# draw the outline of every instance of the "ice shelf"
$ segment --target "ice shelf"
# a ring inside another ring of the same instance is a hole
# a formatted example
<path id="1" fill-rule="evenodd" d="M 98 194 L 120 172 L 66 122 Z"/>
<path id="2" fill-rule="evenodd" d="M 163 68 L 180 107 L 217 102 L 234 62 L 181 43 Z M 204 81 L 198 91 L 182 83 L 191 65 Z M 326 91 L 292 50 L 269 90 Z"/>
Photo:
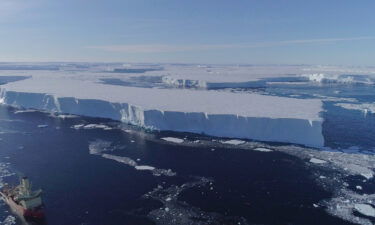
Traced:
<path id="1" fill-rule="evenodd" d="M 68 71 L 39 71 L 25 79 L 0 85 L 0 103 L 24 108 L 113 119 L 151 129 L 199 133 L 222 137 L 256 139 L 257 140 L 294 143 L 317 147 L 324 146 L 324 139 L 322 135 L 322 120 L 320 116 L 322 109 L 322 101 L 317 99 L 298 99 L 263 95 L 252 93 L 236 93 L 220 91 L 204 90 L 133 87 L 129 86 L 111 85 L 98 82 L 99 78 L 112 76 L 112 74 L 96 73 L 88 71 L 72 73 Z"/>

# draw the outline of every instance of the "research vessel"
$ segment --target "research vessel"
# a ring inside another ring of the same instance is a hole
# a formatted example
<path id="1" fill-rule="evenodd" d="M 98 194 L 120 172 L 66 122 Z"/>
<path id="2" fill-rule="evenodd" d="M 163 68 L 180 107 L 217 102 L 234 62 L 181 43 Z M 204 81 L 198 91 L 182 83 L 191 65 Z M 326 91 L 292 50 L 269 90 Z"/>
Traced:
<path id="1" fill-rule="evenodd" d="M 18 215 L 22 220 L 31 221 L 44 221 L 45 217 L 43 209 L 43 204 L 41 196 L 43 190 L 39 190 L 33 191 L 31 188 L 31 183 L 27 177 L 22 177 L 19 186 L 13 187 L 6 185 L 4 187 L 0 192 L 2 199 L 8 204 L 12 211 Z"/>

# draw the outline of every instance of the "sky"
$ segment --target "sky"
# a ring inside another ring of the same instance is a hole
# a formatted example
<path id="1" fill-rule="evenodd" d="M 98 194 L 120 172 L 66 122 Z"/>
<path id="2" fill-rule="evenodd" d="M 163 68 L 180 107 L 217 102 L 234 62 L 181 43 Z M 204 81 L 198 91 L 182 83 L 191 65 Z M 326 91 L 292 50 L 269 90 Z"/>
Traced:
<path id="1" fill-rule="evenodd" d="M 360 65 L 375 66 L 375 0 L 354 1 L 350 0 L 218 0 L 38 0 L 0 0 L 0 61 L 18 61 L 117 62 L 150 62 L 203 63 L 290 64 Z"/>

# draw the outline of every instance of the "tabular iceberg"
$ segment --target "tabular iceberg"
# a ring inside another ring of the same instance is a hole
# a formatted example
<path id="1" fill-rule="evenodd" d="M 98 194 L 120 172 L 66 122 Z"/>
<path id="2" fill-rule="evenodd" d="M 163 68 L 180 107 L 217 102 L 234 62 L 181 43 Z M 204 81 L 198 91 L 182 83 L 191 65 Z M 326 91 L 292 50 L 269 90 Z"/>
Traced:
<path id="1" fill-rule="evenodd" d="M 252 139 L 266 141 L 294 143 L 321 148 L 325 144 L 322 132 L 323 119 L 319 116 L 322 109 L 322 100 L 314 99 L 297 99 L 264 95 L 252 93 L 237 93 L 205 90 L 146 88 L 103 84 L 100 80 L 104 77 L 113 77 L 113 73 L 105 74 L 83 72 L 79 74 L 61 71 L 47 72 L 40 71 L 27 79 L 0 85 L 0 103 L 26 108 L 112 119 L 151 129 L 199 133 L 215 136 Z"/>

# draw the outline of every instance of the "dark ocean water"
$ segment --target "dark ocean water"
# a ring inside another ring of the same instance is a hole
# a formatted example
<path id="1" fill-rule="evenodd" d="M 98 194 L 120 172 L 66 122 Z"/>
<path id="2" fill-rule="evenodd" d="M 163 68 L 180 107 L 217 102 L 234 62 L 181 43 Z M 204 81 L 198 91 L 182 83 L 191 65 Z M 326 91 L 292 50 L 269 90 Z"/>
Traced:
<path id="1" fill-rule="evenodd" d="M 114 122 L 106 120 L 80 117 L 65 119 L 53 117 L 46 113 L 34 112 L 14 113 L 15 109 L 0 105 L 0 161 L 14 175 L 3 178 L 6 182 L 15 183 L 20 175 L 28 175 L 36 188 L 43 188 L 47 224 L 56 225 L 85 224 L 100 225 L 139 224 L 297 224 L 351 224 L 326 213 L 324 207 L 314 207 L 320 200 L 330 198 L 332 194 L 314 182 L 313 173 L 301 159 L 279 152 L 262 152 L 223 148 L 214 148 L 203 146 L 180 146 L 160 141 L 160 137 L 171 136 L 184 138 L 187 134 L 165 133 L 131 132 L 120 129 L 72 129 L 73 124 L 104 124 L 116 126 Z M 134 167 L 120 162 L 89 153 L 89 147 L 94 141 L 105 143 L 106 154 L 131 158 L 140 165 L 148 165 L 161 169 L 169 169 L 177 174 L 173 176 L 155 176 L 150 171 L 138 170 Z M 6 205 L 0 205 L 0 222 L 10 214 Z M 49 125 L 39 129 L 38 125 Z M 134 130 L 131 126 L 123 129 Z"/>

